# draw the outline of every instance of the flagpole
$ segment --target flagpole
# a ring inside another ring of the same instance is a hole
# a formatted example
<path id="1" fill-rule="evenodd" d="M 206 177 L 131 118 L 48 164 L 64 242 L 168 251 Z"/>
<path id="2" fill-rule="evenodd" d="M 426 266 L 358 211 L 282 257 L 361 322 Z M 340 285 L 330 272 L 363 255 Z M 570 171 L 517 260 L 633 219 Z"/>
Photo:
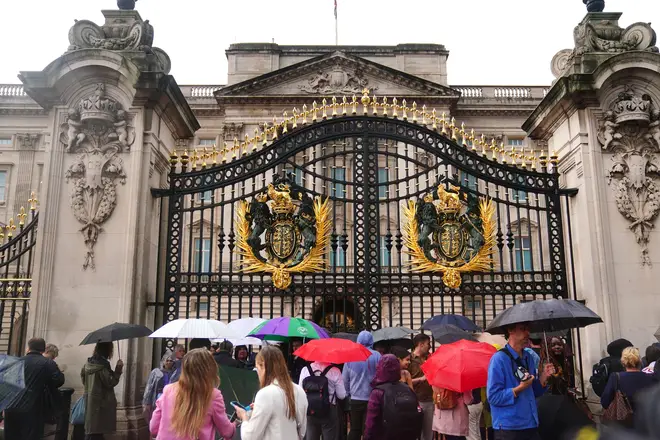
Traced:
<path id="1" fill-rule="evenodd" d="M 335 45 L 338 46 L 338 21 L 337 4 L 337 0 L 334 0 L 334 6 L 335 26 Z"/>

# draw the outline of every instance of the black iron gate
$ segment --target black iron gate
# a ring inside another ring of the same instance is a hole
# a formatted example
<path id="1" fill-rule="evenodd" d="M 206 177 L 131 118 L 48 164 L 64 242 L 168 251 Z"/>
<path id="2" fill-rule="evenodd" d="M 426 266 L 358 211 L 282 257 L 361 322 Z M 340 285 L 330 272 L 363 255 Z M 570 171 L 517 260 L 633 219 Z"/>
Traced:
<path id="1" fill-rule="evenodd" d="M 15 221 L 12 217 L 5 226 L 0 224 L 0 352 L 18 356 L 23 355 L 26 345 L 26 337 L 29 309 L 29 303 L 32 291 L 32 271 L 35 259 L 35 247 L 37 235 L 38 215 L 36 211 L 37 202 L 34 192 L 30 199 L 28 212 L 22 207 L 16 217 Z"/>
<path id="2" fill-rule="evenodd" d="M 166 198 L 167 227 L 160 266 L 164 322 L 183 317 L 201 317 L 228 320 L 249 316 L 272 317 L 290 315 L 312 319 L 334 332 L 395 325 L 419 328 L 425 319 L 441 313 L 462 313 L 483 326 L 499 311 L 517 302 L 550 297 L 568 297 L 566 262 L 564 252 L 557 160 L 505 148 L 470 134 L 432 112 L 402 105 L 376 102 L 365 94 L 362 101 L 353 100 L 294 110 L 293 115 L 257 131 L 254 137 L 227 147 L 173 154 L 169 190 L 155 190 L 154 194 Z M 246 273 L 244 257 L 238 250 L 237 219 L 240 203 L 262 197 L 270 184 L 283 178 L 307 197 L 329 198 L 332 218 L 325 270 L 318 273 L 292 273 L 292 284 L 284 289 L 275 288 L 270 272 Z M 478 272 L 461 272 L 458 287 L 436 272 L 416 273 L 406 240 L 406 207 L 411 200 L 421 204 L 427 194 L 441 194 L 457 194 L 461 200 L 491 200 L 494 211 L 492 259 Z"/>

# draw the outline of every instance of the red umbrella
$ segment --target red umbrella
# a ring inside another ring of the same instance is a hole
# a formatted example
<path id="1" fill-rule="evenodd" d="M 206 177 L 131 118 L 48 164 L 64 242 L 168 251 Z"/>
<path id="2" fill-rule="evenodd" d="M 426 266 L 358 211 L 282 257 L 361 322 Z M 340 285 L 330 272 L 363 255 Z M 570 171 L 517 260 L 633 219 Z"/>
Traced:
<path id="1" fill-rule="evenodd" d="M 329 339 L 319 339 L 311 340 L 303 345 L 297 350 L 293 354 L 309 361 L 316 361 L 330 363 L 340 364 L 348 362 L 363 361 L 369 358 L 372 353 L 366 348 L 360 344 L 344 339 L 327 338 Z"/>
<path id="2" fill-rule="evenodd" d="M 486 386 L 488 366 L 492 355 L 498 350 L 490 344 L 465 340 L 461 340 L 454 343 L 440 346 L 421 367 L 429 383 L 433 386 L 460 392 L 464 392 Z"/>

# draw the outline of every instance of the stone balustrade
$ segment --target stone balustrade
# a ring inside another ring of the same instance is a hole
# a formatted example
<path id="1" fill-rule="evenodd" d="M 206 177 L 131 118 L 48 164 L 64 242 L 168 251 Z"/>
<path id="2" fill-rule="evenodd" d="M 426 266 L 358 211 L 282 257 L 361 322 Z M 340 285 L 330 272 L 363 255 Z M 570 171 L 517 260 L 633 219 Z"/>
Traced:
<path id="1" fill-rule="evenodd" d="M 203 99 L 214 98 L 213 93 L 223 87 L 222 85 L 182 85 L 180 87 L 184 96 L 188 99 Z"/>
<path id="2" fill-rule="evenodd" d="M 0 97 L 28 97 L 24 90 L 22 85 L 14 84 L 0 84 Z"/>

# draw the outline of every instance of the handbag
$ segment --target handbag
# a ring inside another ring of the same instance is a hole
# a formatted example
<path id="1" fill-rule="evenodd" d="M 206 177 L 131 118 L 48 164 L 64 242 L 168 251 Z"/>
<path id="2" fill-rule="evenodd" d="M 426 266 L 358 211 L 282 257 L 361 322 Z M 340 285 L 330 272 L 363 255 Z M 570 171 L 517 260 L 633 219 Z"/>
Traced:
<path id="1" fill-rule="evenodd" d="M 73 425 L 85 425 L 86 399 L 87 394 L 83 394 L 76 402 L 73 407 L 71 411 L 71 415 L 70 422 Z"/>
<path id="2" fill-rule="evenodd" d="M 607 421 L 617 422 L 623 425 L 632 427 L 633 421 L 633 409 L 628 399 L 625 395 L 619 388 L 619 373 L 616 373 L 615 382 L 615 395 L 614 399 L 603 414 L 603 419 Z"/>

